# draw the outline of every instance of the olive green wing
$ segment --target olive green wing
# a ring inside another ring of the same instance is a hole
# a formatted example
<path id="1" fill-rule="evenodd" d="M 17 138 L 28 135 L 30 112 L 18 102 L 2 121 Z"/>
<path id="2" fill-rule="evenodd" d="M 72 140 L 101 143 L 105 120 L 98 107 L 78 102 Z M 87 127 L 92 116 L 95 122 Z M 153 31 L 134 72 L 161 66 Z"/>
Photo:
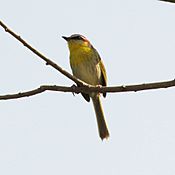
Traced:
<path id="1" fill-rule="evenodd" d="M 107 86 L 107 76 L 104 64 L 103 63 L 99 54 L 95 48 L 93 48 L 95 51 L 97 55 L 96 58 L 97 56 L 97 61 L 100 67 L 101 73 L 101 74 L 100 80 L 101 78 L 100 82 L 101 80 L 100 85 L 105 86 Z M 106 97 L 106 93 L 103 93 L 103 96 Z"/>
<path id="2" fill-rule="evenodd" d="M 99 63 L 100 64 L 101 72 L 101 81 L 102 85 L 101 83 L 102 86 L 107 86 L 107 77 L 105 68 L 103 63 L 101 59 Z M 106 97 L 106 93 L 103 93 L 103 96 Z"/>

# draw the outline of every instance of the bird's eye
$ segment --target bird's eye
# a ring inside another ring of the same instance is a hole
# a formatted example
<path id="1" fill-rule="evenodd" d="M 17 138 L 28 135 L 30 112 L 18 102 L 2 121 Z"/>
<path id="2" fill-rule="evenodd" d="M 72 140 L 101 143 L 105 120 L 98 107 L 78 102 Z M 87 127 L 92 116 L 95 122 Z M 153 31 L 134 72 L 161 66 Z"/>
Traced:
<path id="1" fill-rule="evenodd" d="M 75 39 L 80 40 L 82 40 L 82 37 L 80 36 L 76 36 Z"/>
<path id="2" fill-rule="evenodd" d="M 77 35 L 70 37 L 75 40 L 85 40 L 83 39 L 85 38 L 80 35 Z"/>

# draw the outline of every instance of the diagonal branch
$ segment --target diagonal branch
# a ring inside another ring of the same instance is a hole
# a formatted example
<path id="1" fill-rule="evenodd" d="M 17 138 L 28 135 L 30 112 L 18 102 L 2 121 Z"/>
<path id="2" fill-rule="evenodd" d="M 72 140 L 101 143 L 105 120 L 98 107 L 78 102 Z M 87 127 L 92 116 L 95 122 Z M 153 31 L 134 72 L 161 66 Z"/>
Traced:
<path id="1" fill-rule="evenodd" d="M 95 92 L 101 92 L 99 93 L 110 92 L 112 93 L 117 92 L 129 92 L 133 91 L 135 92 L 145 90 L 157 89 L 162 88 L 167 88 L 175 86 L 175 80 L 171 80 L 171 81 L 160 82 L 143 84 L 132 85 L 124 86 L 103 87 L 92 87 L 94 86 L 85 87 L 87 86 L 81 87 L 74 86 L 70 87 L 58 86 L 54 85 L 52 86 L 46 85 L 40 86 L 40 87 L 30 91 L 22 92 L 14 94 L 4 95 L 0 95 L 0 100 L 16 99 L 24 97 L 28 97 L 31 96 L 36 95 L 43 92 L 47 90 L 50 91 L 58 91 L 67 92 L 78 93 L 82 92 L 86 93 Z"/>
<path id="2" fill-rule="evenodd" d="M 40 58 L 46 62 L 46 65 L 49 65 L 56 69 L 56 70 L 60 72 L 67 77 L 73 81 L 81 86 L 89 86 L 86 83 L 78 79 L 74 76 L 69 73 L 63 69 L 55 63 L 41 53 L 37 50 L 34 48 L 18 35 L 10 29 L 1 21 L 0 22 L 0 27 L 1 25 L 3 29 L 11 35 L 24 45 L 26 47 L 30 50 L 35 54 L 40 57 Z"/>

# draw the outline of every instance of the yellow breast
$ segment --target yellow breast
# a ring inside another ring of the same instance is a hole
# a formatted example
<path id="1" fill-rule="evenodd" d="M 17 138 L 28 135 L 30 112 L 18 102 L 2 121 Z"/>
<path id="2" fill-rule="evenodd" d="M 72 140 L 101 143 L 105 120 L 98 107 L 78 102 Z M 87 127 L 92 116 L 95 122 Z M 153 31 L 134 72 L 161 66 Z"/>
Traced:
<path id="1" fill-rule="evenodd" d="M 96 54 L 95 54 L 93 49 L 88 47 L 83 47 L 80 49 L 79 47 L 78 49 L 74 48 L 72 51 L 70 48 L 70 64 L 72 69 L 73 75 L 89 84 L 94 85 L 98 85 L 100 81 L 101 71 L 100 72 L 100 67 L 97 57 L 96 59 Z"/>

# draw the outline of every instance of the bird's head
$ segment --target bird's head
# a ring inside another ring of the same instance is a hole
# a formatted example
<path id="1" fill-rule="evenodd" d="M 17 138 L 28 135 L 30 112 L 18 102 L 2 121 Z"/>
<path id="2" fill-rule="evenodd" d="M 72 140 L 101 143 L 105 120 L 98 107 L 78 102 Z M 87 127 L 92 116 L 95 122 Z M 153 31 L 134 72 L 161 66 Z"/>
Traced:
<path id="1" fill-rule="evenodd" d="M 67 41 L 70 51 L 72 50 L 85 48 L 89 47 L 90 49 L 91 45 L 90 42 L 83 36 L 79 34 L 74 34 L 69 37 L 63 36 L 61 37 L 63 38 Z"/>

